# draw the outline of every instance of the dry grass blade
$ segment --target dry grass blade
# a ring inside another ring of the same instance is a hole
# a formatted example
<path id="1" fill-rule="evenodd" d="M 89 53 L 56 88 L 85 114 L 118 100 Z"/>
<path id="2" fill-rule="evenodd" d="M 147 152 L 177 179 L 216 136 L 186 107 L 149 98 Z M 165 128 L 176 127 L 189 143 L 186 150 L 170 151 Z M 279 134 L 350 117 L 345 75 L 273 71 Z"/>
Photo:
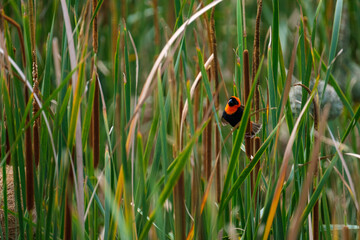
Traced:
<path id="1" fill-rule="evenodd" d="M 350 153 L 346 153 L 344 154 L 350 156 L 360 159 L 360 154 Z"/>
<path id="2" fill-rule="evenodd" d="M 160 53 L 151 70 L 146 80 L 142 90 L 139 97 L 139 101 L 134 111 L 134 113 L 130 121 L 131 123 L 129 132 L 128 139 L 132 139 L 135 131 L 134 127 L 137 120 L 139 116 L 139 110 L 144 103 L 150 91 L 150 86 L 155 76 L 156 72 L 160 65 L 162 61 L 166 58 L 167 54 L 171 47 L 175 42 L 178 37 L 184 32 L 187 26 L 193 22 L 203 14 L 210 9 L 214 7 L 218 4 L 224 0 L 216 0 L 206 6 L 198 11 L 182 24 L 178 29 L 172 36 L 166 44 Z M 129 151 L 130 145 L 127 145 L 127 152 Z"/>
<path id="3" fill-rule="evenodd" d="M 320 137 L 324 132 L 328 114 L 329 110 L 327 107 L 322 116 L 320 125 L 319 134 L 320 135 L 315 138 L 315 143 L 312 154 L 310 165 L 308 168 L 305 182 L 304 182 L 301 194 L 299 199 L 299 203 L 297 209 L 290 225 L 290 229 L 289 234 L 287 238 L 289 240 L 294 238 L 294 236 L 297 236 L 300 228 L 301 222 L 301 216 L 306 204 L 308 196 L 308 194 L 314 175 L 316 172 L 316 170 L 318 162 L 318 158 L 320 147 L 321 142 Z"/>
<path id="4" fill-rule="evenodd" d="M 335 145 L 336 150 L 339 156 L 346 174 L 349 182 L 350 187 L 352 192 L 350 192 L 351 195 L 354 201 L 355 206 L 358 212 L 359 210 L 359 206 L 356 193 L 355 190 L 354 184 L 352 180 L 350 172 L 345 161 L 342 153 L 339 148 L 339 144 L 337 144 L 329 126 L 328 125 L 328 130 L 333 141 Z"/>
<path id="5" fill-rule="evenodd" d="M 78 171 L 77 172 L 78 187 L 77 196 L 77 209 L 81 228 L 84 229 L 84 188 L 83 184 L 84 180 L 83 173 L 82 168 L 83 170 L 83 154 L 82 150 L 81 129 L 81 116 L 79 110 L 76 125 L 75 145 L 76 147 L 76 163 Z M 76 54 L 73 37 L 72 34 L 71 23 L 69 15 L 67 6 L 65 0 L 61 0 L 61 4 L 64 20 L 69 49 L 71 69 L 75 69 L 77 65 Z M 73 86 L 77 86 L 77 82 L 78 74 L 76 70 L 72 76 L 72 86 Z M 75 87 L 73 89 L 75 92 Z"/>
<path id="6" fill-rule="evenodd" d="M 341 180 L 345 186 L 348 190 L 351 195 L 352 193 L 350 192 L 352 192 L 351 188 L 347 182 L 346 181 L 344 177 L 336 167 L 334 165 L 334 170 Z M 327 159 L 329 164 L 330 162 L 331 164 L 331 161 Z"/>
<path id="7" fill-rule="evenodd" d="M 139 71 L 139 59 L 137 49 L 134 41 L 132 36 L 130 32 L 128 30 L 129 38 L 130 40 L 134 50 L 136 62 L 135 83 L 135 93 L 134 108 L 136 107 L 137 101 L 137 91 L 138 87 Z"/>
<path id="8" fill-rule="evenodd" d="M 59 52 L 58 39 L 56 38 L 54 38 L 52 42 L 52 49 L 53 57 L 54 67 L 56 79 L 56 86 L 58 87 L 60 85 L 61 79 L 61 73 L 60 60 L 61 58 Z"/>
<path id="9" fill-rule="evenodd" d="M 335 147 L 338 147 L 340 151 L 345 151 L 343 150 L 349 151 L 352 149 L 347 145 L 338 141 L 335 140 L 335 142 L 330 138 L 324 137 L 326 136 L 321 136 L 321 140 L 328 145 Z"/>

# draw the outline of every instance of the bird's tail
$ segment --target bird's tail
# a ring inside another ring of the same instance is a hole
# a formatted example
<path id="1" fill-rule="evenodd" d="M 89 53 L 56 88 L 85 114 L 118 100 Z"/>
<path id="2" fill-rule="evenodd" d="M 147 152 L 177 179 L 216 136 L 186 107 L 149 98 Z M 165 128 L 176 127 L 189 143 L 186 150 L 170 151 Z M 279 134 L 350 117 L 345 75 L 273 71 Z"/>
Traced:
<path id="1" fill-rule="evenodd" d="M 252 130 L 250 135 L 248 134 L 246 134 L 246 137 L 250 137 L 251 138 L 255 137 L 255 135 L 259 133 L 262 127 L 262 124 L 253 122 L 251 122 L 251 128 Z"/>

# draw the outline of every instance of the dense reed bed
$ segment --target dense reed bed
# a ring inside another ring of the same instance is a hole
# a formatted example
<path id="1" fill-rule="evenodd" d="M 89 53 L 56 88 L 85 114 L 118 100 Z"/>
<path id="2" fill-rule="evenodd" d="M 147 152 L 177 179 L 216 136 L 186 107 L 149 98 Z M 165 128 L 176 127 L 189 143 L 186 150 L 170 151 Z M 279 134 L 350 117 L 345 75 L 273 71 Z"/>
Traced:
<path id="1" fill-rule="evenodd" d="M 0 239 L 356 239 L 360 239 L 360 187 L 356 183 L 360 181 L 360 107 L 360 33 L 359 2 L 350 0 L 310 1 L 229 1 L 161 0 L 145 1 L 85 0 L 35 1 L 4 0 L 0 5 L 0 157 L 1 161 L 0 188 Z M 244 108 L 241 121 L 234 127 L 222 125 L 222 113 L 230 96 L 238 96 Z M 263 125 L 256 137 L 250 137 L 254 122 Z"/>

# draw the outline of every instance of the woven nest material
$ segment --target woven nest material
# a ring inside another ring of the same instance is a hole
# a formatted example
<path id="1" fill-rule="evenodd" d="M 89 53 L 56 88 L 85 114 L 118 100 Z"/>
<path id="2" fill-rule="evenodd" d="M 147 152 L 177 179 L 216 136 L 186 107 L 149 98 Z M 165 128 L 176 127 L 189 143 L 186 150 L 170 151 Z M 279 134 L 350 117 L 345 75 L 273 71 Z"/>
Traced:
<path id="1" fill-rule="evenodd" d="M 17 239 L 19 236 L 19 228 L 18 219 L 12 214 L 9 212 L 13 212 L 17 213 L 14 178 L 13 175 L 13 167 L 6 164 L 6 184 L 7 204 L 8 212 L 7 216 L 8 226 L 8 236 L 10 240 Z M 3 170 L 4 169 L 0 168 L 0 220 L 1 228 L 3 236 L 5 236 L 5 220 L 6 222 L 4 209 L 5 208 L 4 203 L 3 178 Z M 36 222 L 36 210 L 32 210 L 32 216 L 33 222 Z M 0 238 L 1 240 L 1 235 Z"/>
<path id="2" fill-rule="evenodd" d="M 320 101 L 320 109 L 322 110 L 326 104 L 330 104 L 330 109 L 328 119 L 331 120 L 335 119 L 341 115 L 343 109 L 343 105 L 339 97 L 334 89 L 331 85 L 327 84 L 324 95 L 322 101 Z M 301 86 L 293 86 L 290 90 L 289 97 L 290 101 L 290 105 L 293 113 L 296 117 L 301 111 L 301 107 L 302 93 L 303 90 Z M 324 88 L 325 82 L 321 80 L 318 85 L 318 94 L 320 100 L 322 97 L 322 93 Z M 312 91 L 312 89 L 314 85 L 314 81 L 310 81 L 310 88 Z M 313 104 L 310 105 L 310 109 L 313 113 Z"/>

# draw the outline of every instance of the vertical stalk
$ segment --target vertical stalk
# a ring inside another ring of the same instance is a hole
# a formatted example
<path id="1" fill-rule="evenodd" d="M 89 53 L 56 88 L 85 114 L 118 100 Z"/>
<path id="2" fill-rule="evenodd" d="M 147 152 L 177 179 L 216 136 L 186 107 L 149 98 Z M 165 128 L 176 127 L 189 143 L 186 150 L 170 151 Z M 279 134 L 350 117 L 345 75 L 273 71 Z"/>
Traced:
<path id="1" fill-rule="evenodd" d="M 255 95 L 255 122 L 259 124 L 260 118 L 260 111 L 259 113 L 260 108 L 259 81 L 258 79 L 256 83 L 254 83 L 254 81 L 255 77 L 258 70 L 259 65 L 260 53 L 260 24 L 262 8 L 262 0 L 257 0 L 257 10 L 256 21 L 254 38 L 253 53 L 253 57 L 252 76 L 253 84 L 256 84 Z M 254 151 L 254 155 L 259 149 L 261 144 L 261 141 L 259 137 L 255 137 L 255 138 L 251 140 L 255 143 L 251 144 L 255 147 L 253 153 Z M 255 172 L 252 177 L 253 182 L 255 178 L 257 178 L 260 167 L 260 161 L 256 164 L 255 168 Z M 256 206 L 256 197 L 255 200 L 254 206 Z"/>
<path id="2" fill-rule="evenodd" d="M 255 139 L 254 142 L 255 140 L 254 146 L 255 150 L 254 153 L 256 154 L 259 149 L 260 149 L 261 145 L 261 141 L 260 137 L 256 136 L 258 137 L 253 138 Z M 260 168 L 260 161 L 256 164 L 255 169 L 255 179 L 257 178 Z M 256 203 L 256 199 L 255 197 L 255 201 Z"/>
<path id="3" fill-rule="evenodd" d="M 357 211 L 357 223 L 359 226 L 360 220 L 360 211 Z M 358 229 L 357 234 L 358 232 L 357 237 L 358 240 L 360 239 L 360 229 Z"/>
<path id="4" fill-rule="evenodd" d="M 92 67 L 93 81 L 96 81 L 95 86 L 95 90 L 93 108 L 91 122 L 91 146 L 93 149 L 93 161 L 94 167 L 95 169 L 98 165 L 100 156 L 99 153 L 100 146 L 99 135 L 99 127 L 100 129 L 99 122 L 100 122 L 99 117 L 99 85 L 98 81 L 97 70 L 95 61 L 95 57 L 97 53 L 98 49 L 98 39 L 97 18 L 97 14 L 96 14 L 93 21 L 93 47 L 94 55 L 92 59 Z M 92 12 L 94 15 L 97 4 L 97 0 L 92 0 Z"/>
<path id="5" fill-rule="evenodd" d="M 26 203 L 28 211 L 29 211 L 30 221 L 32 220 L 32 211 L 31 211 L 34 207 L 34 176 L 32 156 L 31 135 L 31 131 L 29 127 L 25 133 L 25 138 L 26 170 Z M 35 25 L 36 23 L 34 13 L 33 0 L 29 0 L 29 12 L 30 34 L 31 43 L 32 61 L 32 69 L 33 91 L 34 95 L 40 96 L 39 84 L 38 75 L 38 69 L 36 53 Z M 33 126 L 33 148 L 36 167 L 38 165 L 40 156 L 39 130 L 40 124 L 40 114 L 35 120 Z M 39 111 L 39 106 L 34 97 L 33 102 L 33 116 Z M 28 93 L 26 87 L 24 87 L 25 95 L 25 100 L 27 103 L 28 97 Z M 25 118 L 28 123 L 30 118 L 28 114 Z M 29 235 L 32 235 L 32 228 L 30 227 Z"/>
<path id="6" fill-rule="evenodd" d="M 257 0 L 257 6 L 258 4 L 257 11 L 256 20 L 254 37 L 253 52 L 253 57 L 252 76 L 252 80 L 254 80 L 257 71 L 259 66 L 260 54 L 260 45 L 259 47 L 260 39 L 260 24 L 262 8 L 262 0 Z M 255 98 L 255 111 L 257 107 L 258 109 L 259 107 L 259 99 L 256 99 L 256 97 Z M 256 122 L 260 121 L 259 120 L 259 116 L 260 116 L 259 112 L 256 112 L 255 117 Z M 255 96 L 257 96 L 259 96 L 258 88 L 259 82 L 258 80 L 257 83 L 257 88 L 255 91 Z"/>
<path id="7" fill-rule="evenodd" d="M 211 167 L 212 157 L 212 118 L 211 118 L 209 123 L 206 127 L 204 131 L 205 133 L 205 159 L 204 166 L 206 181 L 210 178 L 212 166 Z M 206 30 L 209 45 L 210 47 L 210 52 L 212 47 L 211 38 L 211 25 L 209 20 L 206 14 L 204 16 L 204 22 L 206 26 L 207 32 Z M 211 84 L 212 76 L 212 71 L 214 71 L 210 69 L 206 72 L 208 72 L 208 78 Z M 210 108 L 212 103 L 211 104 L 208 98 L 207 100 L 206 111 Z"/>
<path id="8" fill-rule="evenodd" d="M 244 64 L 243 71 L 244 69 L 244 87 L 245 105 L 248 101 L 248 97 L 250 92 L 250 86 L 249 67 L 249 55 L 248 50 L 244 50 L 243 54 Z M 245 146 L 246 154 L 249 159 L 251 159 L 251 155 L 252 151 L 250 133 L 251 135 L 251 122 L 249 119 L 246 130 L 245 142 Z M 251 175 L 251 191 L 252 193 L 253 183 L 253 175 Z"/>
<path id="9" fill-rule="evenodd" d="M 39 98 L 40 94 L 38 76 L 38 70 L 36 52 L 35 26 L 36 21 L 35 20 L 34 12 L 35 10 L 33 4 L 33 0 L 29 0 L 29 9 L 30 37 L 31 41 L 32 63 L 32 72 L 33 88 L 34 94 L 36 94 Z M 38 164 L 40 156 L 39 146 L 40 148 L 39 139 L 40 116 L 39 114 L 39 117 L 35 119 L 33 126 L 33 140 L 34 156 L 36 165 L 39 165 Z M 33 115 L 34 115 L 39 111 L 39 107 L 34 97 L 33 102 Z"/>
<path id="10" fill-rule="evenodd" d="M 158 52 L 160 41 L 160 32 L 159 28 L 158 13 L 158 0 L 153 0 L 154 17 L 154 21 L 155 35 L 155 44 L 157 51 Z"/>
<path id="11" fill-rule="evenodd" d="M 31 134 L 31 130 L 32 129 L 28 128 L 25 131 L 25 146 L 26 176 L 26 206 L 29 211 L 30 212 L 34 207 L 34 178 L 33 174 L 32 153 Z M 27 89 L 25 87 L 25 102 L 28 102 L 29 98 Z M 26 124 L 28 124 L 30 120 L 29 113 L 26 117 Z"/>
<path id="12" fill-rule="evenodd" d="M 318 198 L 313 209 L 313 234 L 314 240 L 318 240 L 319 238 L 319 203 Z M 317 132 L 319 132 L 319 115 L 320 111 L 318 99 L 316 96 L 313 101 L 314 109 L 314 127 Z M 313 184 L 313 191 L 315 191 L 317 183 L 318 169 L 318 164 L 316 164 L 315 168 Z M 318 136 L 315 135 L 315 141 L 321 141 Z"/>
<path id="13" fill-rule="evenodd" d="M 72 189 L 70 177 L 71 176 L 71 172 L 69 170 L 68 176 L 65 193 L 65 204 L 64 229 L 64 240 L 71 240 L 72 231 L 71 210 L 71 193 Z"/>
<path id="14" fill-rule="evenodd" d="M 186 224 L 185 219 L 185 202 L 184 179 L 184 173 L 182 172 L 178 180 L 178 181 L 174 187 L 174 194 L 175 216 L 175 239 L 184 239 L 186 238 L 185 233 L 185 228 Z M 182 111 L 183 107 L 182 92 L 181 88 L 182 84 L 180 82 L 179 87 L 180 85 L 179 93 L 180 91 L 179 110 L 179 114 L 177 127 L 180 125 Z M 176 145 L 178 145 L 174 148 L 177 149 L 179 153 L 183 147 L 183 143 L 181 142 L 180 141 L 180 136 L 179 127 L 175 128 L 178 133 L 176 137 Z"/>
<path id="15" fill-rule="evenodd" d="M 76 193 L 77 199 L 76 203 L 77 205 L 77 209 L 79 224 L 81 230 L 81 234 L 83 234 L 84 228 L 84 184 L 83 168 L 84 170 L 83 163 L 83 151 L 81 137 L 81 115 L 79 110 L 77 113 L 75 131 L 75 136 L 76 168 L 80 171 L 77 171 L 77 185 L 78 187 Z M 68 44 L 68 50 L 70 58 L 70 63 L 71 69 L 75 69 L 77 65 L 76 52 L 72 33 L 72 29 L 70 23 L 70 18 L 67 6 L 65 0 L 60 0 L 63 14 L 67 40 Z M 72 76 L 72 89 L 74 96 L 76 90 L 75 86 L 77 85 L 78 77 L 78 73 L 76 69 Z"/>
<path id="16" fill-rule="evenodd" d="M 343 229 L 343 238 L 341 239 L 345 240 L 349 240 L 350 238 L 350 234 L 348 226 L 344 226 Z"/>
<path id="17" fill-rule="evenodd" d="M 212 154 L 212 118 L 210 118 L 210 122 L 209 123 L 206 127 L 204 131 L 205 131 L 205 164 L 204 162 L 205 170 L 205 176 L 207 180 L 210 178 L 211 172 L 212 166 L 211 168 Z M 208 111 L 211 107 L 209 99 L 207 99 L 207 104 L 206 111 Z M 211 75 L 208 71 L 209 79 L 211 79 Z"/>
<path id="18" fill-rule="evenodd" d="M 110 3 L 111 24 L 111 40 L 112 48 L 111 46 L 112 52 L 113 53 L 115 53 L 117 48 L 117 44 L 118 28 L 117 20 L 118 18 L 118 12 L 116 8 L 117 8 L 117 1 L 115 0 L 111 0 Z M 115 61 L 115 54 L 111 54 L 113 64 Z M 114 75 L 113 77 L 115 77 Z"/>
<path id="19" fill-rule="evenodd" d="M 213 67 L 211 69 L 215 84 L 215 92 L 218 90 L 219 86 L 218 64 L 217 51 L 217 46 L 215 29 L 215 25 L 214 14 L 215 8 L 213 8 L 211 13 L 210 22 L 210 35 L 211 43 L 210 45 L 211 51 L 214 55 Z M 215 167 L 216 169 L 216 197 L 218 202 L 220 201 L 221 191 L 221 175 L 220 177 L 221 169 L 220 170 L 221 155 L 220 158 Z M 215 157 L 216 155 L 217 157 L 220 152 L 221 148 L 220 135 L 219 130 L 215 124 Z M 216 94 L 214 101 L 216 111 L 218 111 L 219 105 L 219 94 Z"/>
<path id="20" fill-rule="evenodd" d="M 194 129 L 197 129 L 198 125 L 198 115 L 200 108 L 200 91 L 200 87 L 198 87 L 195 89 L 194 98 L 194 115 L 193 113 L 194 121 Z M 198 62 L 196 68 L 196 73 L 200 72 L 200 68 L 198 64 Z"/>
<path id="21" fill-rule="evenodd" d="M 6 153 L 9 153 L 10 152 L 10 148 L 9 135 L 7 128 L 5 128 L 6 134 Z M 6 160 L 6 164 L 9 165 L 11 165 L 11 154 L 9 154 Z M 6 120 L 4 117 L 4 121 Z"/>
<path id="22" fill-rule="evenodd" d="M 197 157 L 194 158 L 194 167 L 192 177 L 191 196 L 191 200 L 192 214 L 195 218 L 194 225 L 194 234 L 195 238 L 201 239 L 201 235 L 199 230 L 201 226 L 201 221 L 200 210 L 201 200 L 200 196 L 201 196 L 200 192 L 201 172 L 201 158 L 202 154 L 198 151 L 197 152 Z M 200 87 L 195 88 L 194 99 L 194 112 L 193 116 L 194 120 L 194 129 L 197 129 L 199 124 L 198 123 L 198 114 L 200 111 L 199 105 L 200 99 Z M 201 72 L 197 61 L 196 68 L 196 73 Z M 196 37 L 196 35 L 194 32 L 194 36 Z"/>
<path id="23" fill-rule="evenodd" d="M 32 158 L 32 152 L 31 135 L 31 131 L 30 127 L 25 130 L 25 151 L 26 171 L 26 206 L 29 212 L 34 208 L 34 182 Z M 27 89 L 25 87 L 25 102 L 28 102 L 29 98 Z M 29 113 L 26 117 L 26 124 L 28 124 L 30 120 Z"/>
<path id="24" fill-rule="evenodd" d="M 121 0 L 121 4 L 122 8 L 121 10 L 122 16 L 120 16 L 124 19 L 126 19 L 127 13 L 127 4 L 126 2 L 128 1 L 124 0 Z"/>

